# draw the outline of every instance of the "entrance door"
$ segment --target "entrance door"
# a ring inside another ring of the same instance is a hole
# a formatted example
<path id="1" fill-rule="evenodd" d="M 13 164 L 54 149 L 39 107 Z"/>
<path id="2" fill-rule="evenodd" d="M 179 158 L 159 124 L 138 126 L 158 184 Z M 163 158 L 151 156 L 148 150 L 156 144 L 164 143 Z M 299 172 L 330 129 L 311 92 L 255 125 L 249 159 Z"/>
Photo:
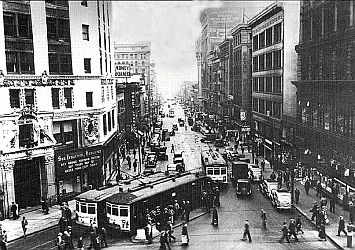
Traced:
<path id="1" fill-rule="evenodd" d="M 31 160 L 24 160 L 16 161 L 14 169 L 14 176 L 15 196 L 15 200 L 19 207 L 20 208 L 25 208 L 29 206 L 35 206 L 40 204 L 41 195 L 40 176 L 40 166 L 41 162 L 39 157 Z"/>

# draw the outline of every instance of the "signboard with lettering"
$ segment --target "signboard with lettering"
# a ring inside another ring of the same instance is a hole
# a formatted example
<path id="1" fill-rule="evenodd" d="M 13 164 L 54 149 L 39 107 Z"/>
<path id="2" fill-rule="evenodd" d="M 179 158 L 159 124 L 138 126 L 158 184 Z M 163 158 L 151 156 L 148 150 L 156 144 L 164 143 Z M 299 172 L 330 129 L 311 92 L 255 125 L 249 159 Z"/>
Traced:
<path id="1" fill-rule="evenodd" d="M 117 66 L 116 67 L 115 76 L 118 77 L 125 78 L 129 78 L 131 75 L 130 70 L 131 72 L 130 66 L 128 65 L 119 65 Z"/>
<path id="2" fill-rule="evenodd" d="M 84 149 L 76 150 L 72 152 L 66 152 L 55 155 L 55 163 L 57 167 L 58 175 L 64 175 L 70 173 L 76 172 L 84 169 L 98 167 L 102 165 L 102 150 L 96 146 L 92 148 L 88 148 Z"/>

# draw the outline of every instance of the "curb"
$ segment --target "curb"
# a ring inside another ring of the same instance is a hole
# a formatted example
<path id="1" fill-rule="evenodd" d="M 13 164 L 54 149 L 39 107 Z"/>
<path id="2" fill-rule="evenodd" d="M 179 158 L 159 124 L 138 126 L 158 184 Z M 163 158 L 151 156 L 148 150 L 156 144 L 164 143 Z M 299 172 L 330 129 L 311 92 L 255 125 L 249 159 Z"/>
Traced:
<path id="1" fill-rule="evenodd" d="M 317 227 L 314 221 L 312 221 L 310 217 L 304 212 L 299 207 L 295 206 L 295 209 L 305 217 L 313 226 L 317 228 Z M 332 236 L 331 238 L 327 232 L 326 233 L 325 232 L 326 236 L 329 240 L 330 240 L 333 245 L 334 245 L 339 249 L 345 250 L 345 248 L 339 245 L 336 241 L 332 239 Z"/>
<path id="2" fill-rule="evenodd" d="M 136 236 L 132 236 L 131 238 L 130 236 L 130 239 L 132 243 L 145 245 L 147 244 L 147 240 L 135 240 L 134 237 Z M 201 213 L 195 216 L 190 218 L 189 222 L 202 216 L 208 213 L 209 212 L 201 212 Z M 185 222 L 180 222 L 180 223 L 173 226 L 173 228 L 176 228 L 181 226 L 186 222 L 184 221 Z M 152 239 L 153 239 L 159 236 L 160 234 L 159 232 L 158 234 L 152 237 Z"/>

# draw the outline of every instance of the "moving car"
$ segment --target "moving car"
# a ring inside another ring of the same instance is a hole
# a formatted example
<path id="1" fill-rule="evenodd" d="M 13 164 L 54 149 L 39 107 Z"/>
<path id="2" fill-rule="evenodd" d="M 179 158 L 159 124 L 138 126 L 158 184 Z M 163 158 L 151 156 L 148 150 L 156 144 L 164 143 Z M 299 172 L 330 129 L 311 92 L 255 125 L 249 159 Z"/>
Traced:
<path id="1" fill-rule="evenodd" d="M 252 195 L 252 191 L 251 184 L 249 179 L 239 179 L 236 184 L 236 190 L 237 196 L 246 196 L 246 195 L 250 196 Z"/>
<path id="2" fill-rule="evenodd" d="M 170 171 L 174 171 L 183 172 L 185 171 L 184 167 L 180 164 L 176 164 L 172 163 L 174 164 L 169 164 L 167 165 L 167 169 L 165 170 Z"/>
<path id="3" fill-rule="evenodd" d="M 254 164 L 248 164 L 248 167 L 253 181 L 256 182 L 261 182 L 263 177 L 262 174 L 261 168 L 258 165 Z"/>
<path id="4" fill-rule="evenodd" d="M 262 193 L 264 195 L 269 198 L 271 198 L 271 191 L 273 190 L 277 190 L 278 188 L 278 184 L 276 180 L 268 179 L 264 179 L 260 184 L 259 186 Z"/>
<path id="5" fill-rule="evenodd" d="M 252 190 L 250 181 L 249 176 L 249 172 L 248 165 L 244 162 L 237 161 L 233 161 L 232 163 L 232 167 L 231 180 L 233 185 L 235 185 L 237 195 L 243 195 L 241 196 L 249 195 L 249 197 L 252 193 Z"/>
<path id="6" fill-rule="evenodd" d="M 201 137 L 201 142 L 208 143 L 213 143 L 215 140 L 216 139 L 216 135 L 214 134 L 208 134 L 210 135 L 205 135 L 202 139 Z"/>
<path id="7" fill-rule="evenodd" d="M 289 190 L 278 189 L 280 190 L 273 189 L 271 192 L 271 203 L 274 207 L 274 208 L 278 210 L 281 209 L 290 209 L 292 208 L 291 199 L 291 192 L 287 191 Z"/>
<path id="8" fill-rule="evenodd" d="M 157 163 L 157 156 L 156 152 L 146 152 L 146 155 L 144 163 L 145 168 L 143 172 L 144 173 L 154 173 Z"/>

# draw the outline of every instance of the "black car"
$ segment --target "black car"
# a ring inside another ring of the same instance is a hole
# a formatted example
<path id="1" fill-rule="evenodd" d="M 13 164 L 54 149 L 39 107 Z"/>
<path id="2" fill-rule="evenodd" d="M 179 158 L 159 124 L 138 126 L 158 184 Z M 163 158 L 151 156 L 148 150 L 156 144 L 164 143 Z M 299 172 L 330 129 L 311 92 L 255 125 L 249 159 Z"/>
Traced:
<path id="1" fill-rule="evenodd" d="M 205 136 L 201 139 L 201 142 L 208 143 L 213 143 L 215 141 L 216 137 L 216 135 L 214 134 L 210 134 Z"/>

